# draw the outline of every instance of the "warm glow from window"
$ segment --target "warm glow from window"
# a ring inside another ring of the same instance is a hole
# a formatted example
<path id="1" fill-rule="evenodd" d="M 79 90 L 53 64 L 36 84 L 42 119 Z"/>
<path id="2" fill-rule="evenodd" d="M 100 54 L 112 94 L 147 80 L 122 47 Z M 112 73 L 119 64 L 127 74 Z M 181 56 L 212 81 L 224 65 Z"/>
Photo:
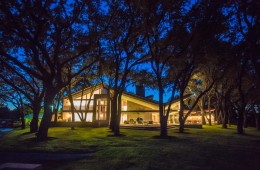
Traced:
<path id="1" fill-rule="evenodd" d="M 92 122 L 93 118 L 93 113 L 87 113 L 86 121 L 88 122 Z"/>
<path id="2" fill-rule="evenodd" d="M 75 120 L 76 122 L 81 121 L 79 115 L 75 113 Z"/>
<path id="3" fill-rule="evenodd" d="M 122 114 L 121 119 L 121 123 L 124 123 L 124 121 L 127 121 L 127 114 Z"/>
<path id="4" fill-rule="evenodd" d="M 122 102 L 122 109 L 123 111 L 127 111 L 127 102 L 128 101 L 124 100 Z"/>
<path id="5" fill-rule="evenodd" d="M 86 101 L 83 100 L 82 102 L 79 100 L 74 100 L 73 102 L 75 107 L 76 107 L 80 106 L 81 103 L 81 106 L 84 106 L 86 105 Z"/>

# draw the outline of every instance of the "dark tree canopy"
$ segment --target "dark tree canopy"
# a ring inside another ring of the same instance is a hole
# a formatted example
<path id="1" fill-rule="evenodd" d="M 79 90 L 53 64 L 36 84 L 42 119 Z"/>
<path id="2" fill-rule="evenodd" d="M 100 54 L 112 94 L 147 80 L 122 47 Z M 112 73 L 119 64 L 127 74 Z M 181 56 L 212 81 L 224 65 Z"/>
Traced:
<path id="1" fill-rule="evenodd" d="M 180 100 L 180 110 L 179 114 L 180 132 L 183 132 L 185 121 L 198 102 L 207 103 L 213 102 L 224 128 L 231 114 L 237 116 L 238 133 L 244 133 L 243 128 L 247 113 L 254 112 L 258 122 L 260 115 L 255 108 L 259 107 L 259 91 L 260 87 L 259 56 L 259 27 L 259 2 L 236 0 L 231 2 L 205 0 L 201 1 L 167 1 L 103 0 L 88 1 L 84 0 L 72 1 L 14 1 L 2 0 L 0 4 L 0 66 L 4 69 L 0 70 L 0 86 L 8 86 L 20 93 L 24 96 L 22 102 L 31 104 L 36 116 L 42 104 L 44 108 L 44 115 L 38 133 L 38 139 L 47 139 L 48 130 L 52 115 L 51 106 L 63 91 L 74 85 L 76 81 L 84 77 L 84 81 L 93 84 L 98 77 L 112 87 L 111 96 L 111 120 L 110 127 L 117 136 L 120 132 L 119 127 L 121 112 L 121 97 L 123 92 L 129 84 L 136 82 L 150 84 L 159 91 L 159 97 L 161 132 L 161 136 L 167 136 L 167 124 L 170 106 L 166 110 L 164 104 L 164 95 L 170 92 L 169 103 L 178 96 Z M 184 115 L 185 104 L 184 98 L 191 93 L 195 94 L 189 107 L 188 114 Z M 249 112 L 247 108 L 251 108 Z"/>

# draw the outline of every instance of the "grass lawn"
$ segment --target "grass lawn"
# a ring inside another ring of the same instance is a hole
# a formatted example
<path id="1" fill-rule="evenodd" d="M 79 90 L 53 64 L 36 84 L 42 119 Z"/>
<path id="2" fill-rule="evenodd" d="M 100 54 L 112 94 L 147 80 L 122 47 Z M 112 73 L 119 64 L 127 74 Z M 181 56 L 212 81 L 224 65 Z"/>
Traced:
<path id="1" fill-rule="evenodd" d="M 0 152 L 26 152 L 30 153 L 34 152 L 77 153 L 91 153 L 92 156 L 83 159 L 67 161 L 37 161 L 33 163 L 43 163 L 43 169 L 136 169 L 205 169 L 253 169 L 260 169 L 260 133 L 253 128 L 246 128 L 246 135 L 240 135 L 236 134 L 235 125 L 227 129 L 223 129 L 218 125 L 214 126 L 204 126 L 203 129 L 187 129 L 185 134 L 178 133 L 176 128 L 169 130 L 170 139 L 158 139 L 159 131 L 150 131 L 122 129 L 122 137 L 114 137 L 108 128 L 76 128 L 76 130 L 71 130 L 68 128 L 50 128 L 49 131 L 50 140 L 43 142 L 36 142 L 33 134 L 28 134 L 28 129 L 24 130 L 15 130 L 2 137 L 0 141 Z"/>

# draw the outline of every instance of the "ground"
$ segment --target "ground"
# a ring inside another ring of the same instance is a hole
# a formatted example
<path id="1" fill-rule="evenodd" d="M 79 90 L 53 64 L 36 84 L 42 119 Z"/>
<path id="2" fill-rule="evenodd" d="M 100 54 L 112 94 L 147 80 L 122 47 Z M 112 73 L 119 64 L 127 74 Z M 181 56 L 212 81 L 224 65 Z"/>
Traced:
<path id="1" fill-rule="evenodd" d="M 42 142 L 37 142 L 33 134 L 28 133 L 28 129 L 24 130 L 15 130 L 2 137 L 0 143 L 0 163 L 11 162 L 39 163 L 43 164 L 43 169 L 242 169 L 259 169 L 260 165 L 260 133 L 253 128 L 246 129 L 246 135 L 240 135 L 236 134 L 235 125 L 227 129 L 223 129 L 219 126 L 204 126 L 203 129 L 185 129 L 186 134 L 180 134 L 177 129 L 169 129 L 169 138 L 161 140 L 158 136 L 160 131 L 122 129 L 122 136 L 118 137 L 114 137 L 108 128 L 76 128 L 76 130 L 71 130 L 68 128 L 49 128 L 49 140 Z"/>

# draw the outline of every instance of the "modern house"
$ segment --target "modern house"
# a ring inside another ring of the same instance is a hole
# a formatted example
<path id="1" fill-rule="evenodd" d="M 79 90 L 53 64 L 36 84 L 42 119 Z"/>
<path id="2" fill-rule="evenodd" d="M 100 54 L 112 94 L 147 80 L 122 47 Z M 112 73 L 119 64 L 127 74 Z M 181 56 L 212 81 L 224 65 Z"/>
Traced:
<path id="1" fill-rule="evenodd" d="M 108 90 L 107 86 L 100 84 L 98 84 L 72 94 L 73 100 L 74 108 L 71 107 L 71 103 L 67 95 L 62 100 L 62 112 L 57 115 L 53 115 L 53 122 L 57 116 L 57 125 L 64 125 L 69 123 L 67 122 L 72 122 L 72 114 L 74 111 L 75 119 L 75 123 L 96 126 L 109 126 L 110 114 L 111 106 L 110 95 L 113 94 L 113 89 Z M 141 86 L 136 86 L 136 94 L 125 92 L 123 93 L 121 102 L 122 106 L 120 124 L 125 126 L 130 125 L 159 125 L 159 103 L 151 98 L 152 96 L 145 97 L 145 89 Z M 179 124 L 178 120 L 179 100 L 176 100 L 172 102 L 170 114 L 168 120 L 168 124 Z M 201 116 L 196 113 L 191 116 L 188 122 L 194 124 L 201 124 Z"/>

